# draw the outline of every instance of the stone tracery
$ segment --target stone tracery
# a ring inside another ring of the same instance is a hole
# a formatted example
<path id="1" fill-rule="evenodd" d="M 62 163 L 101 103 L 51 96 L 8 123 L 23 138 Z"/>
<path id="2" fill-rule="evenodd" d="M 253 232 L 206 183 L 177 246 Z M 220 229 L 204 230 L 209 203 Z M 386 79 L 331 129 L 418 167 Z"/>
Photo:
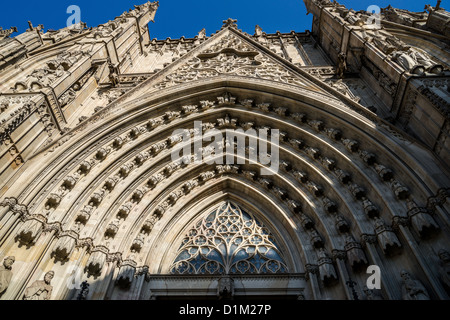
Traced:
<path id="1" fill-rule="evenodd" d="M 170 272 L 174 274 L 234 274 L 257 273 L 284 273 L 289 271 L 281 257 L 270 232 L 253 217 L 231 202 L 226 202 L 219 205 L 217 209 L 210 213 L 207 217 L 196 223 L 183 240 L 178 255 Z"/>

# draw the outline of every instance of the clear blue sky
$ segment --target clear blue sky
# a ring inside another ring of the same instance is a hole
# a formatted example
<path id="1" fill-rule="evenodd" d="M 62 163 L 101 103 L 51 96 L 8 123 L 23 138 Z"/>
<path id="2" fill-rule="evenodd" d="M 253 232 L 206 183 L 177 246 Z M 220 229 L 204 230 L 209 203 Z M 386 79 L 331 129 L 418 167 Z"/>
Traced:
<path id="1" fill-rule="evenodd" d="M 150 33 L 152 38 L 165 39 L 169 37 L 174 38 L 195 36 L 202 28 L 206 28 L 207 36 L 221 28 L 222 21 L 230 17 L 238 20 L 238 27 L 244 31 L 253 34 L 255 25 L 259 24 L 266 33 L 273 33 L 277 31 L 286 32 L 293 30 L 300 32 L 311 28 L 312 18 L 311 14 L 307 16 L 305 6 L 302 0 L 183 0 L 160 0 L 160 6 L 156 15 L 155 22 L 150 24 Z M 17 2 L 4 0 L 0 7 L 0 26 L 5 29 L 14 26 L 18 27 L 19 32 L 24 32 L 28 26 L 27 21 L 30 20 L 34 25 L 43 24 L 45 29 L 58 29 L 64 27 L 69 16 L 66 12 L 68 5 L 78 5 L 81 10 L 81 20 L 91 27 L 95 26 L 113 19 L 136 4 L 142 4 L 147 0 L 124 0 L 120 1 L 102 0 L 66 0 L 52 1 L 46 0 Z M 423 11 L 425 4 L 435 5 L 437 0 L 339 0 L 340 3 L 356 10 L 364 10 L 370 5 L 376 5 L 383 8 L 390 4 L 396 7 L 413 11 Z M 446 6 L 450 0 L 444 0 L 440 6 L 450 10 Z"/>

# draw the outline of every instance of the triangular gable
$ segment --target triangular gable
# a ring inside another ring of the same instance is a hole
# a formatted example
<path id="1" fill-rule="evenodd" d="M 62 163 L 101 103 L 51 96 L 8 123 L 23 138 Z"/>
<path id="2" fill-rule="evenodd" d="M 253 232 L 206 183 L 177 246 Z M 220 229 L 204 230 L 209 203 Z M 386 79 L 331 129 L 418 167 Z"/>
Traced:
<path id="1" fill-rule="evenodd" d="M 238 30 L 232 27 L 226 27 L 191 51 L 130 91 L 120 99 L 122 103 L 133 100 L 154 92 L 181 84 L 203 79 L 229 75 L 268 80 L 281 83 L 298 86 L 302 88 L 327 95 L 332 97 L 329 92 L 306 77 L 295 71 L 296 66 L 290 66 L 288 61 L 283 59 L 260 44 L 246 36 Z"/>

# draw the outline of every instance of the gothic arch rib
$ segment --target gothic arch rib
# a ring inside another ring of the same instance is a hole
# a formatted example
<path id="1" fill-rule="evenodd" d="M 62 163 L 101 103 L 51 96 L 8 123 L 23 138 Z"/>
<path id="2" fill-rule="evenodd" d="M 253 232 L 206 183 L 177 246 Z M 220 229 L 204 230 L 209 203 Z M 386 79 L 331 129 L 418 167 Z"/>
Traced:
<path id="1" fill-rule="evenodd" d="M 413 172 L 417 163 L 404 146 L 412 143 L 389 137 L 386 133 L 375 130 L 375 124 L 349 109 L 344 109 L 286 89 L 279 93 L 277 86 L 268 87 L 270 82 L 232 79 L 211 81 L 207 84 L 193 83 L 186 89 L 174 88 L 178 96 L 171 95 L 171 89 L 164 93 L 166 98 L 152 104 L 146 99 L 136 102 L 134 109 L 126 108 L 120 113 L 100 121 L 97 126 L 78 133 L 62 146 L 47 154 L 38 154 L 29 166 L 30 171 L 44 163 L 49 164 L 44 175 L 35 174 L 36 177 L 45 177 L 24 188 L 19 200 L 28 206 L 31 214 L 42 213 L 49 195 L 57 190 L 68 173 L 74 172 L 84 160 L 102 157 L 100 149 L 112 148 L 103 160 L 97 160 L 93 168 L 74 185 L 80 192 L 75 199 L 68 201 L 65 195 L 56 210 L 51 212 L 46 223 L 61 219 L 70 226 L 83 207 L 102 186 L 108 177 L 114 176 L 122 165 L 135 161 L 137 155 L 148 151 L 153 144 L 167 139 L 176 128 L 181 128 L 196 119 L 213 122 L 227 114 L 241 122 L 254 121 L 256 125 L 282 125 L 290 138 L 303 139 L 306 145 L 319 149 L 322 155 L 315 159 L 302 148 L 297 148 L 286 142 L 281 143 L 280 159 L 288 160 L 295 169 L 309 172 L 309 180 L 325 188 L 326 195 L 339 204 L 338 211 L 351 221 L 353 236 L 358 239 L 361 234 L 373 233 L 372 220 L 361 217 L 363 210 L 361 200 L 354 199 L 347 183 L 339 183 L 335 171 L 320 162 L 324 156 L 336 159 L 335 165 L 348 171 L 360 186 L 375 187 L 366 193 L 368 197 L 381 207 L 381 216 L 385 219 L 393 219 L 400 211 L 407 212 L 404 199 L 395 199 L 395 193 L 387 183 L 379 180 L 377 172 L 346 147 L 341 140 L 330 138 L 324 130 L 332 128 L 339 129 L 343 137 L 359 140 L 359 149 L 378 153 L 376 161 L 392 167 L 395 177 L 407 185 L 419 206 L 439 188 L 444 177 L 439 177 L 434 180 L 430 177 L 420 178 Z M 122 205 L 155 173 L 171 162 L 169 149 L 159 154 L 148 158 L 138 165 L 112 189 L 100 203 L 96 212 L 102 217 L 90 230 L 86 236 L 91 237 L 95 246 L 106 245 L 102 238 L 103 230 Z M 304 203 L 303 210 L 316 222 L 319 232 L 325 239 L 325 246 L 331 253 L 332 249 L 342 250 L 343 239 L 335 230 L 333 217 L 322 208 L 323 195 L 315 197 L 308 188 L 294 177 L 291 170 L 280 169 L 279 174 L 272 178 L 275 186 L 286 189 L 292 199 Z M 191 166 L 181 169 L 181 175 L 173 175 L 162 184 L 163 188 L 159 196 L 152 195 L 148 208 L 143 205 L 146 195 L 136 205 L 137 211 L 130 214 L 128 232 L 110 253 L 121 252 L 123 261 L 141 225 L 144 214 L 151 214 L 158 204 L 185 181 L 192 179 L 202 171 Z M 181 114 L 165 124 L 138 134 L 117 150 L 110 146 L 119 135 L 128 136 L 133 128 L 144 128 L 149 118 L 157 117 L 170 110 L 178 111 L 184 105 L 199 105 L 203 99 L 214 100 L 215 108 L 187 115 Z M 301 221 L 282 200 L 271 194 L 272 203 L 281 202 L 277 210 L 293 217 L 300 230 Z M 277 114 L 273 111 L 265 112 L 256 105 L 269 101 L 275 107 L 288 107 L 290 115 Z M 215 99 L 227 91 L 237 97 L 237 104 L 220 104 Z M 407 248 L 403 256 L 412 254 L 407 246 L 411 236 L 401 231 L 399 235 L 401 244 Z M 437 215 L 440 228 L 448 228 L 444 208 Z M 316 257 L 303 260 L 296 270 L 303 273 L 305 264 L 317 265 Z M 292 113 L 306 112 L 307 121 L 303 122 L 292 119 Z M 430 246 L 449 241 L 441 232 Z M 430 286 L 440 295 L 440 287 L 435 279 L 430 279 Z M 310 240 L 306 237 L 296 241 L 296 245 L 304 247 Z M 342 281 L 347 271 L 340 269 L 338 277 L 345 292 Z M 418 262 L 426 272 L 434 269 L 422 261 Z M 152 263 L 152 250 L 148 250 L 148 258 L 141 265 Z M 256 100 L 248 107 L 241 104 L 247 98 Z M 291 246 L 292 264 L 299 261 Z M 49 254 L 56 241 L 54 237 L 45 255 Z M 370 251 L 370 261 L 381 261 Z M 165 268 L 151 265 L 150 269 L 159 271 Z M 259 186 L 259 194 L 270 191 Z M 419 168 L 419 176 L 428 168 Z M 307 120 L 324 121 L 322 125 Z M 400 167 L 405 163 L 410 165 L 405 169 Z M 69 204 L 74 208 L 66 210 Z M 18 250 L 11 244 L 11 250 Z M 392 295 L 399 294 L 393 289 Z M 23 223 L 18 221 L 18 229 Z M 83 263 L 88 259 L 86 254 Z M 382 251 L 375 249 L 382 255 Z"/>

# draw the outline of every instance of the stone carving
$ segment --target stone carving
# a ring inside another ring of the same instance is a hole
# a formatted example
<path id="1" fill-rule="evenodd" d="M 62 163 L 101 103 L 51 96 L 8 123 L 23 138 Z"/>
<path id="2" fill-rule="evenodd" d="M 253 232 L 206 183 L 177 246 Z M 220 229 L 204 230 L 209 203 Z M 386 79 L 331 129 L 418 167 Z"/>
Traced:
<path id="1" fill-rule="evenodd" d="M 323 195 L 324 191 L 322 187 L 318 185 L 311 181 L 307 181 L 306 186 L 307 184 L 307 187 L 313 195 L 317 197 L 321 197 Z"/>
<path id="2" fill-rule="evenodd" d="M 10 284 L 13 273 L 12 272 L 12 265 L 13 265 L 15 261 L 15 257 L 13 256 L 7 256 L 9 257 L 5 257 L 3 261 L 3 265 L 0 266 L 0 297 L 4 294 Z"/>
<path id="3" fill-rule="evenodd" d="M 336 73 L 339 79 L 342 79 L 344 76 L 344 72 L 347 70 L 346 55 L 344 52 L 340 52 L 338 55 L 337 68 Z"/>
<path id="4" fill-rule="evenodd" d="M 224 276 L 220 278 L 219 277 L 217 288 L 217 296 L 221 299 L 229 299 L 233 297 L 234 295 L 234 280 L 229 276 Z"/>
<path id="5" fill-rule="evenodd" d="M 340 182 L 344 184 L 348 184 L 351 180 L 351 178 L 350 174 L 343 170 L 339 169 L 335 169 L 334 171 L 338 178 Z"/>
<path id="6" fill-rule="evenodd" d="M 394 192 L 396 196 L 399 200 L 406 200 L 409 195 L 409 190 L 398 181 L 394 179 L 392 179 L 390 183 L 391 187 Z"/>
<path id="7" fill-rule="evenodd" d="M 19 240 L 20 244 L 29 246 L 35 243 L 35 242 L 39 236 L 42 232 L 43 228 L 43 223 L 39 220 L 38 219 L 34 217 L 30 219 L 24 222 L 24 223 L 20 229 L 17 234 L 17 239 Z"/>
<path id="8" fill-rule="evenodd" d="M 418 280 L 413 279 L 411 275 L 406 270 L 401 271 L 402 285 L 402 296 L 403 300 L 429 300 L 429 295 L 422 283 Z"/>
<path id="9" fill-rule="evenodd" d="M 62 261 L 67 259 L 72 254 L 74 247 L 75 249 L 77 238 L 77 234 L 73 231 L 66 231 L 60 236 L 53 249 L 53 254 L 58 260 Z"/>
<path id="10" fill-rule="evenodd" d="M 125 219 L 128 215 L 130 211 L 133 206 L 133 203 L 131 202 L 127 202 L 121 206 L 117 215 L 118 219 Z"/>
<path id="11" fill-rule="evenodd" d="M 363 56 L 362 58 L 362 62 L 364 66 L 366 66 L 378 82 L 379 85 L 392 97 L 396 96 L 395 95 L 396 90 L 397 86 L 396 82 L 393 80 L 387 75 L 379 68 L 375 65 L 368 59 Z"/>
<path id="12" fill-rule="evenodd" d="M 414 201 L 408 198 L 407 202 L 408 214 L 411 224 L 418 234 L 422 237 L 426 238 L 430 236 L 436 232 L 440 228 L 429 213 L 428 209 L 423 207 L 418 207 Z"/>
<path id="13" fill-rule="evenodd" d="M 300 213 L 299 215 L 302 226 L 307 230 L 314 228 L 314 223 L 308 216 L 304 214 L 299 211 L 298 213 Z"/>
<path id="14" fill-rule="evenodd" d="M 308 174 L 302 171 L 294 170 L 293 169 L 293 174 L 296 178 L 297 179 L 303 183 L 306 183 L 308 180 Z"/>
<path id="15" fill-rule="evenodd" d="M 120 220 L 118 219 L 114 219 L 107 227 L 105 233 L 105 238 L 108 239 L 114 237 L 114 236 L 117 232 L 119 228 Z"/>
<path id="16" fill-rule="evenodd" d="M 87 272 L 89 276 L 93 275 L 94 277 L 100 275 L 101 271 L 106 262 L 107 258 L 108 251 L 109 251 L 106 247 L 102 246 L 98 246 L 92 250 L 92 252 L 87 262 L 85 270 Z"/>
<path id="17" fill-rule="evenodd" d="M 125 289 L 129 288 L 134 278 L 136 271 L 136 265 L 137 265 L 135 261 L 126 259 L 128 260 L 123 261 L 119 269 L 119 272 L 117 277 L 116 284 L 123 289 Z"/>
<path id="18" fill-rule="evenodd" d="M 262 28 L 258 25 L 255 26 L 255 31 L 254 35 L 257 37 L 261 37 L 263 35 Z"/>
<path id="19" fill-rule="evenodd" d="M 198 39 L 202 40 L 206 38 L 206 30 L 204 27 L 203 29 L 199 31 L 198 35 Z"/>
<path id="20" fill-rule="evenodd" d="M 44 276 L 44 280 L 36 280 L 30 287 L 26 288 L 24 293 L 23 300 L 50 300 L 53 288 L 50 284 L 54 276 L 54 272 L 49 270 Z"/>
<path id="21" fill-rule="evenodd" d="M 146 235 L 150 234 L 150 233 L 158 219 L 155 215 L 151 215 L 149 219 L 145 220 L 145 221 L 141 229 L 141 233 L 145 234 Z"/>
<path id="22" fill-rule="evenodd" d="M 414 74 L 422 75 L 426 70 L 432 73 L 439 74 L 442 72 L 443 68 L 442 66 L 435 63 L 431 59 L 426 53 L 421 52 L 417 49 L 413 48 L 410 48 L 406 51 L 395 51 L 392 55 L 392 59 L 397 62 L 406 70 Z"/>
<path id="23" fill-rule="evenodd" d="M 243 43 L 243 41 L 232 35 L 228 35 L 222 39 L 220 43 L 207 49 L 196 57 L 191 59 L 181 66 L 171 74 L 167 75 L 163 81 L 154 86 L 158 89 L 164 89 L 179 84 L 200 79 L 218 76 L 222 74 L 232 74 L 240 76 L 248 76 L 301 86 L 305 85 L 304 81 L 267 56 L 259 54 L 251 47 Z"/>
<path id="24" fill-rule="evenodd" d="M 60 107 L 63 107 L 70 103 L 76 98 L 77 94 L 83 87 L 90 78 L 95 72 L 97 68 L 92 68 L 86 73 L 74 84 L 65 92 L 61 96 L 58 100 Z"/>
<path id="25" fill-rule="evenodd" d="M 353 269 L 358 271 L 360 270 L 368 264 L 368 262 L 360 244 L 354 240 L 354 238 L 349 234 L 348 233 L 345 239 L 345 249 L 347 253 L 347 257 L 349 262 Z"/>
<path id="26" fill-rule="evenodd" d="M 4 31 L 2 27 L 0 27 L 0 40 L 4 38 L 8 38 L 12 33 L 17 32 L 17 27 L 12 27 L 9 29 L 5 29 Z"/>
<path id="27" fill-rule="evenodd" d="M 338 214 L 334 217 L 336 218 L 336 222 L 335 224 L 337 229 L 340 233 L 344 233 L 349 232 L 350 228 L 349 224 L 346 221 L 342 215 Z"/>
<path id="28" fill-rule="evenodd" d="M 367 288 L 369 287 L 365 286 L 363 288 L 364 293 L 365 293 L 367 301 L 368 300 L 383 300 L 382 296 L 381 296 L 377 291 L 373 290 Z"/>
<path id="29" fill-rule="evenodd" d="M 372 219 L 379 216 L 379 211 L 377 207 L 368 199 L 364 199 L 363 202 L 364 213 L 370 218 Z"/>
<path id="30" fill-rule="evenodd" d="M 117 68 L 115 65 L 114 66 L 110 60 L 108 60 L 108 64 L 109 74 L 108 76 L 111 83 L 112 87 L 116 87 L 119 83 L 120 79 L 118 75 Z"/>
<path id="31" fill-rule="evenodd" d="M 324 242 L 322 238 L 319 234 L 315 229 L 310 229 L 309 232 L 310 241 L 312 245 L 316 248 L 320 248 L 324 246 Z"/>
<path id="32" fill-rule="evenodd" d="M 307 147 L 306 146 L 305 151 L 308 155 L 314 159 L 319 159 L 321 155 L 319 149 L 312 147 Z"/>
<path id="33" fill-rule="evenodd" d="M 439 273 L 441 279 L 444 284 L 446 285 L 447 289 L 450 289 L 450 253 L 446 250 L 443 249 L 439 250 L 438 255 L 440 260 Z"/>
<path id="34" fill-rule="evenodd" d="M 350 184 L 349 187 L 349 189 L 355 199 L 360 200 L 365 196 L 365 190 L 357 184 Z"/>
<path id="35" fill-rule="evenodd" d="M 398 252 L 401 247 L 401 244 L 397 237 L 390 227 L 385 225 L 384 221 L 380 217 L 375 217 L 375 229 L 377 236 L 378 242 L 380 246 L 383 250 L 386 255 L 392 255 Z"/>
<path id="36" fill-rule="evenodd" d="M 317 255 L 318 255 L 318 264 L 320 277 L 323 282 L 325 286 L 330 286 L 336 283 L 338 278 L 331 260 L 328 253 L 326 252 L 324 248 L 319 248 Z"/>
<path id="37" fill-rule="evenodd" d="M 258 221 L 250 214 L 246 212 L 230 201 L 224 201 L 214 211 L 199 221 L 190 229 L 178 251 L 177 257 L 170 268 L 170 273 L 175 274 L 274 274 L 289 272 L 280 251 L 273 243 L 273 237 L 267 228 Z M 203 255 L 206 249 L 210 254 Z"/>
<path id="38" fill-rule="evenodd" d="M 223 25 L 221 29 L 228 27 L 235 28 L 237 28 L 237 21 L 236 19 L 228 18 L 227 20 L 223 20 Z"/>

